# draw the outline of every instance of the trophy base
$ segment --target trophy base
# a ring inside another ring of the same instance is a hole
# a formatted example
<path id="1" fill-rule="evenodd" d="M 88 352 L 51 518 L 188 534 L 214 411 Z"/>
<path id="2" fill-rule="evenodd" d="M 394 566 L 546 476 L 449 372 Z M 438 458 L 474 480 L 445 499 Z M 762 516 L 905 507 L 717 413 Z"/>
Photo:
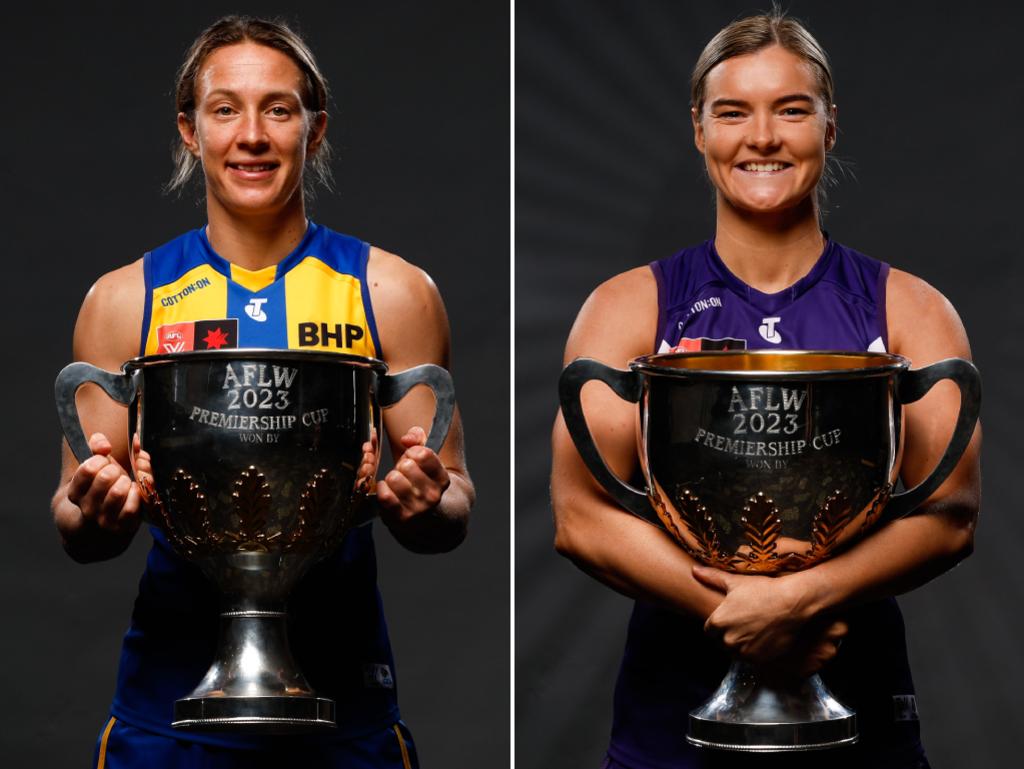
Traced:
<path id="1" fill-rule="evenodd" d="M 764 681 L 749 665 L 734 662 L 719 688 L 708 702 L 690 713 L 687 742 L 701 747 L 746 752 L 790 752 L 828 749 L 855 743 L 858 738 L 855 713 L 838 702 L 831 694 L 817 675 L 801 680 Z"/>
<path id="2" fill-rule="evenodd" d="M 239 733 L 282 734 L 294 734 L 327 731 L 335 729 L 335 703 L 330 699 L 317 697 L 276 696 L 227 697 L 208 697 L 184 698 L 175 702 L 173 727 L 195 731 L 225 731 Z"/>
<path id="3" fill-rule="evenodd" d="M 222 612 L 217 653 L 203 680 L 189 695 L 175 702 L 172 727 L 183 730 L 294 734 L 335 729 L 335 702 L 329 698 L 318 696 L 310 686 L 292 658 L 288 642 L 287 616 L 283 611 L 248 608 Z"/>

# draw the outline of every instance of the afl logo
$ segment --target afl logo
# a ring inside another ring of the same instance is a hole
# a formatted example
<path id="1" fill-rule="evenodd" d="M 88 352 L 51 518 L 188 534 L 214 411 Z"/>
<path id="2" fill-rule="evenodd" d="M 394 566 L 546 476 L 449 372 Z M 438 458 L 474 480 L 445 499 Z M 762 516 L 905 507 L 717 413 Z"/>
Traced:
<path id="1" fill-rule="evenodd" d="M 780 344 L 782 340 L 781 335 L 775 326 L 781 322 L 781 317 L 767 317 L 762 319 L 762 323 L 759 327 L 760 336 L 766 341 L 772 344 Z"/>
<path id="2" fill-rule="evenodd" d="M 186 343 L 182 332 L 178 330 L 169 330 L 164 336 L 162 346 L 165 352 L 172 353 L 184 351 Z"/>

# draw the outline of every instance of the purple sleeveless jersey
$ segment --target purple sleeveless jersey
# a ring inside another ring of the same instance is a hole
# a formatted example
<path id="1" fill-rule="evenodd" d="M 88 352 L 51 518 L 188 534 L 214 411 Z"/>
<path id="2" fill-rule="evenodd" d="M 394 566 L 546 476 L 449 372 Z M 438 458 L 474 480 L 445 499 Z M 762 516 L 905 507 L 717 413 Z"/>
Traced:
<path id="1" fill-rule="evenodd" d="M 885 352 L 887 345 L 884 291 L 889 267 L 829 240 L 821 257 L 807 275 L 787 289 L 775 294 L 765 294 L 741 282 L 722 262 L 711 241 L 652 264 L 659 288 L 659 326 L 655 348 L 658 352 L 718 349 L 804 349 Z"/>
<path id="2" fill-rule="evenodd" d="M 842 615 L 851 628 L 836 658 L 822 671 L 823 680 L 843 703 L 856 709 L 861 738 L 857 746 L 829 751 L 776 755 L 746 754 L 695 748 L 685 742 L 689 711 L 706 701 L 728 670 L 729 658 L 716 643 L 705 637 L 701 621 L 637 601 L 629 626 L 626 648 L 615 692 L 613 726 L 607 766 L 634 769 L 682 769 L 714 767 L 851 767 L 879 769 L 917 769 L 928 766 L 920 742 L 914 691 L 906 655 L 903 621 L 895 600 L 890 599 L 851 609 Z M 762 349 L 887 350 L 885 290 L 889 267 L 828 239 L 822 256 L 806 276 L 783 292 L 767 295 L 746 285 L 725 267 L 711 241 L 651 264 L 658 285 L 659 319 L 655 350 Z"/>

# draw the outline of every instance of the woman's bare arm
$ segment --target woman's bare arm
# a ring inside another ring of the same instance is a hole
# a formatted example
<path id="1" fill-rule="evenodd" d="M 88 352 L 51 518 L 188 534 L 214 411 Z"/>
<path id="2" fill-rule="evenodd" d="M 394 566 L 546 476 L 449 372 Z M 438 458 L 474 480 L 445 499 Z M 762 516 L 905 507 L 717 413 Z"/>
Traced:
<path id="1" fill-rule="evenodd" d="M 65 441 L 63 445 L 61 478 L 51 503 L 51 510 L 65 549 L 71 557 L 80 562 L 103 560 L 116 556 L 126 549 L 138 527 L 141 501 L 138 489 L 129 476 L 127 407 L 113 401 L 96 386 L 86 385 L 79 390 L 77 401 L 85 435 L 89 437 L 93 456 L 79 464 Z M 116 372 L 124 361 L 138 354 L 144 296 L 144 283 L 141 260 L 101 277 L 86 295 L 74 331 L 73 358 Z"/>
<path id="2" fill-rule="evenodd" d="M 399 403 L 384 412 L 383 421 L 395 459 L 395 468 L 376 485 L 382 518 L 398 541 L 408 549 L 418 552 L 443 552 L 455 547 L 465 538 L 470 510 L 475 499 L 475 491 L 466 467 L 461 420 L 457 408 L 444 446 L 436 453 L 423 446 L 434 412 L 434 400 L 427 388 L 419 387 L 409 392 Z M 427 362 L 450 368 L 450 334 L 447 316 L 439 292 L 427 274 L 395 255 L 373 248 L 368 268 L 368 281 L 384 357 L 392 374 Z"/>

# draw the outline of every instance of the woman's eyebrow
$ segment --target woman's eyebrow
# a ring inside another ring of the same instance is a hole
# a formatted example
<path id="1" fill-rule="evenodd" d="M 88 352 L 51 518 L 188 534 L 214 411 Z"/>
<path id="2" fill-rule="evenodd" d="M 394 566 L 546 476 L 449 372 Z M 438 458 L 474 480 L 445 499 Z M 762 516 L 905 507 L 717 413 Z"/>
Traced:
<path id="1" fill-rule="evenodd" d="M 789 102 L 796 101 L 805 101 L 814 104 L 814 97 L 804 93 L 793 93 L 776 99 L 773 103 L 776 106 Z"/>
<path id="2" fill-rule="evenodd" d="M 260 95 L 260 101 L 264 101 L 276 100 L 280 99 L 298 101 L 299 97 L 295 92 L 287 91 L 274 91 Z M 236 99 L 242 98 L 238 92 L 227 88 L 216 88 L 206 94 L 206 98 L 221 96 Z"/>
<path id="3" fill-rule="evenodd" d="M 746 101 L 741 99 L 725 98 L 720 98 L 710 102 L 709 109 L 716 109 L 722 107 L 736 107 L 749 109 L 751 105 Z M 814 103 L 814 97 L 805 93 L 795 93 L 785 95 L 776 99 L 772 102 L 773 106 L 777 106 L 781 104 L 796 101 L 805 101 L 810 103 Z"/>
<path id="4" fill-rule="evenodd" d="M 710 109 L 715 109 L 721 107 L 729 106 L 745 108 L 749 108 L 750 104 L 744 100 L 724 98 L 720 98 L 711 102 L 709 106 Z"/>

